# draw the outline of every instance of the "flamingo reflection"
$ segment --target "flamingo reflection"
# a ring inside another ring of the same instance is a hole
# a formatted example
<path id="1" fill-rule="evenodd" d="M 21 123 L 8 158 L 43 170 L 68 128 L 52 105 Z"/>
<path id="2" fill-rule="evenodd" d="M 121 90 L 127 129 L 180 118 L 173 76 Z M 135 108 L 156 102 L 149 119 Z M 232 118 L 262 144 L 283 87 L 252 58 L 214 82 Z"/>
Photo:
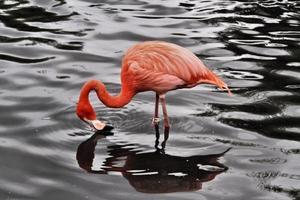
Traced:
<path id="1" fill-rule="evenodd" d="M 230 149 L 218 154 L 202 155 L 198 155 L 186 157 L 165 154 L 163 149 L 156 148 L 153 152 L 142 152 L 142 150 L 138 150 L 136 145 L 129 144 L 123 145 L 116 145 L 108 146 L 108 156 L 102 165 L 101 170 L 93 170 L 92 168 L 95 155 L 94 151 L 98 141 L 106 137 L 105 135 L 96 133 L 78 146 L 76 158 L 80 167 L 90 173 L 101 174 L 109 174 L 109 172 L 119 172 L 129 181 L 130 185 L 140 192 L 147 193 L 165 193 L 191 191 L 201 190 L 203 182 L 207 182 L 212 180 L 219 174 L 224 172 L 229 168 L 218 162 L 218 159 L 224 155 Z"/>

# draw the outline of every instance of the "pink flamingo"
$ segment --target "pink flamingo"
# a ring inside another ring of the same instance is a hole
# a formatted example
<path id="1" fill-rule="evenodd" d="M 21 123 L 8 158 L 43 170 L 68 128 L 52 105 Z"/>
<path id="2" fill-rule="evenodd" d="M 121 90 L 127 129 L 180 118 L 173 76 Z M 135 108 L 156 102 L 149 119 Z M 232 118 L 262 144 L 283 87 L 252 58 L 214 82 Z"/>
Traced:
<path id="1" fill-rule="evenodd" d="M 91 105 L 88 97 L 91 90 L 95 91 L 100 101 L 108 107 L 115 108 L 119 108 L 124 106 L 129 103 L 134 96 L 139 92 L 152 91 L 156 93 L 155 109 L 152 123 L 156 125 L 159 123 L 158 112 L 159 103 L 161 101 L 164 120 L 164 125 L 165 129 L 169 129 L 170 125 L 166 107 L 165 94 L 169 91 L 184 88 L 192 88 L 199 84 L 204 83 L 212 84 L 222 89 L 226 89 L 230 95 L 231 93 L 226 84 L 211 71 L 189 50 L 175 44 L 159 41 L 146 41 L 138 44 L 130 48 L 126 53 L 122 61 L 121 78 L 122 85 L 120 93 L 115 96 L 111 96 L 107 91 L 105 86 L 101 81 L 95 80 L 86 81 L 81 90 L 76 112 L 79 118 L 89 124 L 97 130 L 103 130 L 106 124 L 96 119 L 96 113 Z"/>

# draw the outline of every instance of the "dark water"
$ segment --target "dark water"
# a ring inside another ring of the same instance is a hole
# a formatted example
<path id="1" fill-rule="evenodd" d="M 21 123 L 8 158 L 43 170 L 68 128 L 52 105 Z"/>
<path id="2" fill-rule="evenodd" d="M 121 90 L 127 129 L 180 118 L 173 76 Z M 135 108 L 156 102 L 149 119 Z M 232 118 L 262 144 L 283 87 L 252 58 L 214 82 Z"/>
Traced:
<path id="1" fill-rule="evenodd" d="M 279 199 L 300 199 L 300 92 L 300 2 L 295 0 L 236 1 L 225 0 L 205 1 L 173 1 L 157 0 L 151 1 L 129 0 L 124 1 L 110 0 L 103 1 L 91 0 L 51 0 L 47 1 L 29 0 L 2 0 L 0 4 L 0 67 L 0 199 L 125 199 L 215 199 Z M 234 94 L 233 98 L 209 85 L 199 86 L 190 90 L 171 91 L 166 98 L 172 126 L 165 150 L 155 147 L 155 131 L 151 124 L 154 105 L 154 93 L 138 94 L 129 105 L 122 109 L 106 109 L 92 94 L 92 100 L 99 116 L 115 126 L 114 134 L 105 136 L 94 133 L 75 116 L 75 108 L 80 88 L 85 81 L 93 78 L 103 80 L 112 94 L 118 92 L 120 64 L 124 51 L 133 44 L 147 40 L 162 40 L 172 42 L 190 49 L 229 84 Z"/>

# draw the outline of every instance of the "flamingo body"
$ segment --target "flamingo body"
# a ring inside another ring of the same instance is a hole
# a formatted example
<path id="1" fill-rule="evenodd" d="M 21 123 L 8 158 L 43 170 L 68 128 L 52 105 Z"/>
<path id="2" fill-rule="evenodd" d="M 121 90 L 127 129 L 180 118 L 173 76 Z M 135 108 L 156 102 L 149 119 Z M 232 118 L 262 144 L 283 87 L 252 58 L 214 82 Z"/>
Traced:
<path id="1" fill-rule="evenodd" d="M 194 55 L 191 51 L 180 46 L 170 43 L 158 41 L 148 41 L 136 45 L 128 50 L 123 59 L 121 76 L 122 80 L 122 84 L 129 84 L 136 92 L 147 91 L 153 91 L 159 94 L 163 94 L 171 90 L 182 88 L 187 88 L 195 86 L 202 82 L 217 84 L 216 85 L 221 88 L 227 88 L 227 85 L 222 81 L 203 64 L 199 58 Z"/>
<path id="2" fill-rule="evenodd" d="M 89 123 L 97 129 L 101 129 L 105 127 L 105 124 L 96 119 L 96 115 L 89 101 L 88 97 L 90 90 L 95 90 L 99 99 L 107 106 L 114 108 L 122 107 L 131 101 L 134 95 L 140 92 L 153 91 L 156 93 L 156 102 L 154 118 L 158 118 L 158 107 L 159 99 L 162 104 L 165 122 L 165 127 L 169 127 L 168 118 L 166 111 L 164 95 L 169 91 L 182 88 L 190 88 L 202 83 L 206 83 L 213 84 L 222 89 L 227 89 L 230 94 L 230 91 L 226 84 L 204 65 L 199 58 L 194 55 L 191 51 L 175 44 L 159 41 L 146 41 L 138 44 L 128 49 L 122 61 L 121 80 L 122 84 L 120 93 L 118 95 L 114 96 L 109 95 L 104 85 L 101 81 L 93 80 L 88 81 L 83 87 L 81 91 L 77 108 L 77 115 L 83 120 Z"/>

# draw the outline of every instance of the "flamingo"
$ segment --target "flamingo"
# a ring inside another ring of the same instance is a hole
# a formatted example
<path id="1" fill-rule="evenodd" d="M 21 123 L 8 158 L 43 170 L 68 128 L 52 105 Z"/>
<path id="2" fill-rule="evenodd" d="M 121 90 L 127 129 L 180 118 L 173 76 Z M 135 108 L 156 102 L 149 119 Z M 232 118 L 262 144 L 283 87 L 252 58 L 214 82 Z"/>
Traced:
<path id="1" fill-rule="evenodd" d="M 175 44 L 162 41 L 148 41 L 139 43 L 128 49 L 122 60 L 121 79 L 121 89 L 119 95 L 111 96 L 108 92 L 104 84 L 98 80 L 90 80 L 85 83 L 81 90 L 76 110 L 77 116 L 96 130 L 102 130 L 108 127 L 107 125 L 96 118 L 96 114 L 89 100 L 89 94 L 93 89 L 102 103 L 108 107 L 113 108 L 119 108 L 128 104 L 137 93 L 149 91 L 154 91 L 156 95 L 154 114 L 152 123 L 157 126 L 160 120 L 158 116 L 159 112 L 159 102 L 162 106 L 164 123 L 164 127 L 169 130 L 170 124 L 167 112 L 165 96 L 168 91 L 185 88 L 191 88 L 203 83 L 215 85 L 221 89 L 226 89 L 229 95 L 232 95 L 227 85 L 214 73 L 207 68 L 197 56 L 187 49 Z"/>

